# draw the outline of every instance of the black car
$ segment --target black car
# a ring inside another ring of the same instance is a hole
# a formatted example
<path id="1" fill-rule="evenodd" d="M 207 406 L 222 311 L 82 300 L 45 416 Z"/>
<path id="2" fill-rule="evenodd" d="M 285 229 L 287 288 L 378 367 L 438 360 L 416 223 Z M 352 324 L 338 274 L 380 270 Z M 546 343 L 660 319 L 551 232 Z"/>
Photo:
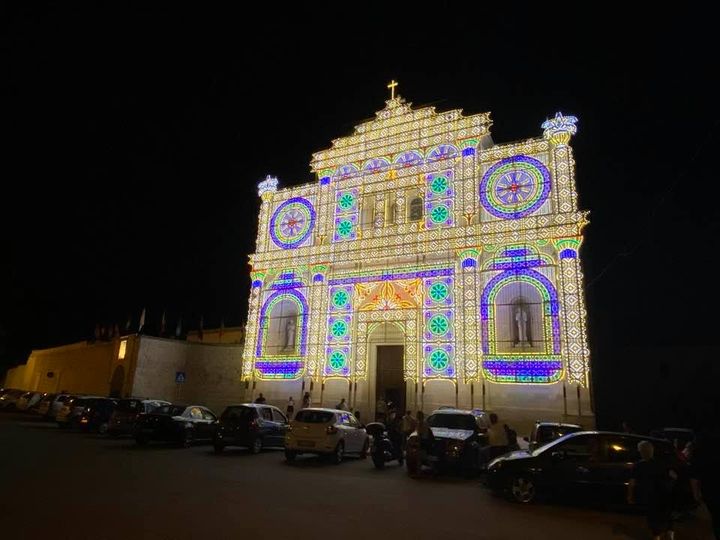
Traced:
<path id="1" fill-rule="evenodd" d="M 538 421 L 533 428 L 530 438 L 523 438 L 529 445 L 528 450 L 532 451 L 550 442 L 570 433 L 578 432 L 583 430 L 582 426 L 575 424 L 571 424 L 552 422 L 544 422 Z"/>
<path id="2" fill-rule="evenodd" d="M 413 433 L 408 440 L 406 461 L 408 473 L 412 475 L 418 472 L 422 465 L 430 466 L 434 471 L 438 472 L 448 469 L 453 469 L 468 473 L 479 470 L 481 463 L 481 444 L 484 436 L 475 416 L 471 411 L 446 408 L 437 410 L 426 419 L 432 433 L 432 437 L 423 449 L 418 433 Z"/>
<path id="3" fill-rule="evenodd" d="M 162 406 L 170 405 L 170 402 L 159 400 L 144 400 L 130 398 L 120 400 L 114 410 L 110 419 L 108 427 L 108 434 L 112 437 L 117 437 L 123 435 L 133 435 L 136 422 L 140 414 L 146 414 L 151 413 Z"/>
<path id="4" fill-rule="evenodd" d="M 167 405 L 155 409 L 152 413 L 139 415 L 135 426 L 134 435 L 138 445 L 144 445 L 152 441 L 174 442 L 186 447 L 190 446 L 194 441 L 212 441 L 215 428 L 216 418 L 213 412 L 205 407 L 197 405 L 188 406 L 182 405 Z"/>
<path id="5" fill-rule="evenodd" d="M 226 446 L 235 446 L 248 447 L 254 455 L 259 453 L 263 447 L 283 447 L 285 435 L 288 427 L 288 419 L 279 409 L 273 406 L 262 404 L 245 403 L 240 405 L 234 405 L 227 407 L 220 417 L 214 437 L 214 448 L 217 453 L 221 453 Z"/>
<path id="6" fill-rule="evenodd" d="M 110 419 L 114 409 L 117 404 L 117 400 L 106 398 L 98 398 L 93 400 L 89 400 L 89 403 L 79 415 L 78 424 L 79 428 L 84 430 L 97 432 L 104 435 L 107 432 Z"/>
<path id="7" fill-rule="evenodd" d="M 540 495 L 572 495 L 578 500 L 600 500 L 607 503 L 623 504 L 626 494 L 626 489 L 634 463 L 640 460 L 637 444 L 644 439 L 652 442 L 655 448 L 655 458 L 670 467 L 676 468 L 680 466 L 672 446 L 668 441 L 649 437 L 619 433 L 594 431 L 568 434 L 533 451 L 516 451 L 497 458 L 488 465 L 487 484 L 495 491 L 508 493 L 515 501 L 525 503 L 533 502 Z"/>

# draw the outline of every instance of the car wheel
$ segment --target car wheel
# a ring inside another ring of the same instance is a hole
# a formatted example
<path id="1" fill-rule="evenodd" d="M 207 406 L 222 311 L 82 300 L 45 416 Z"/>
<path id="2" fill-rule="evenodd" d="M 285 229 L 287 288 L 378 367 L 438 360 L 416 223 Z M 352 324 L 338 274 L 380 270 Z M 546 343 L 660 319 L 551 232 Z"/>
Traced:
<path id="1" fill-rule="evenodd" d="M 98 432 L 100 435 L 104 435 L 107 434 L 108 430 L 108 424 L 105 422 L 104 422 L 100 424 L 98 428 Z"/>
<path id="2" fill-rule="evenodd" d="M 360 458 L 365 460 L 368 456 L 369 446 L 369 439 L 366 439 L 360 453 Z"/>
<path id="3" fill-rule="evenodd" d="M 337 465 L 341 463 L 342 463 L 344 455 L 344 447 L 342 442 L 340 442 L 336 447 L 334 452 L 332 455 L 332 459 L 333 463 Z"/>
<path id="4" fill-rule="evenodd" d="M 263 446 L 263 442 L 261 437 L 256 437 L 252 442 L 250 449 L 252 454 L 259 454 L 262 450 Z"/>
<path id="5" fill-rule="evenodd" d="M 384 469 L 385 465 L 385 462 L 384 457 L 376 454 L 372 455 L 372 459 L 374 466 L 378 469 Z"/>
<path id="6" fill-rule="evenodd" d="M 516 476 L 511 480 L 510 493 L 514 501 L 525 504 L 533 502 L 536 497 L 536 488 L 533 480 L 525 476 Z"/>
<path id="7" fill-rule="evenodd" d="M 296 458 L 297 454 L 295 451 L 289 450 L 285 450 L 285 457 L 287 462 L 293 462 Z"/>
<path id="8" fill-rule="evenodd" d="M 224 450 L 225 446 L 222 443 L 216 442 L 214 444 L 214 450 L 216 454 L 222 454 Z"/>
<path id="9" fill-rule="evenodd" d="M 190 430 L 185 430 L 183 436 L 183 440 L 182 438 L 181 445 L 185 448 L 186 448 L 190 447 L 193 443 L 194 439 L 194 435 L 192 431 Z"/>

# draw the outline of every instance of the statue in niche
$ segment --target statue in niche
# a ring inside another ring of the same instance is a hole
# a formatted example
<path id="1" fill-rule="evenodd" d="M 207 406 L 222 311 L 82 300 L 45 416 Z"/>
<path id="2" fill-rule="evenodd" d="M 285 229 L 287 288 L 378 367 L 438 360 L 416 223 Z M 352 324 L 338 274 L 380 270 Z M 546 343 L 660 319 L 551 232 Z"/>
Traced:
<path id="1" fill-rule="evenodd" d="M 514 314 L 514 318 L 516 329 L 516 338 L 514 343 L 514 347 L 527 345 L 532 347 L 532 344 L 529 333 L 529 323 L 530 319 L 528 307 L 523 303 L 518 303 L 515 307 Z"/>
<path id="2" fill-rule="evenodd" d="M 296 329 L 296 323 L 293 317 L 288 318 L 285 324 L 285 338 L 283 350 L 286 351 L 295 349 Z"/>

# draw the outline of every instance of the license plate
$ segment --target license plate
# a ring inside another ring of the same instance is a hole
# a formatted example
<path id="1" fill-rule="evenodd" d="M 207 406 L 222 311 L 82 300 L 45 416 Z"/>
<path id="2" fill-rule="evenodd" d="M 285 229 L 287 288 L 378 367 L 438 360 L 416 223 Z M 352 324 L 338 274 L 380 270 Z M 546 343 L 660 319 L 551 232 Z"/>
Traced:
<path id="1" fill-rule="evenodd" d="M 298 441 L 298 446 L 303 447 L 314 447 L 315 445 L 316 444 L 312 441 Z"/>

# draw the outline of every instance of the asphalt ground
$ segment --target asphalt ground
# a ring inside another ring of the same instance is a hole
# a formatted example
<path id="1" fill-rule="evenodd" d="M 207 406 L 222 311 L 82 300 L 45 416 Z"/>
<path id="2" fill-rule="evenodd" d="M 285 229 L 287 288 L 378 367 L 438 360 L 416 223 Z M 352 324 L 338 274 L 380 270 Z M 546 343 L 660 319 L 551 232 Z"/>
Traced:
<path id="1" fill-rule="evenodd" d="M 390 463 L 385 470 L 375 470 L 370 459 L 348 458 L 339 466 L 314 457 L 301 457 L 292 465 L 286 464 L 281 451 L 267 450 L 252 456 L 247 450 L 230 448 L 218 457 L 207 444 L 185 449 L 159 443 L 139 448 L 132 439 L 115 439 L 57 429 L 56 425 L 17 414 L 0 414 L 0 537 L 10 539 L 126 539 L 254 538 L 301 539 L 330 538 L 334 540 L 380 538 L 455 539 L 468 538 L 499 539 L 650 539 L 642 514 L 556 502 L 520 506 L 490 493 L 479 480 L 454 477 L 409 478 L 404 469 Z M 695 517 L 676 525 L 676 539 L 710 539 L 708 516 L 701 510 Z"/>

